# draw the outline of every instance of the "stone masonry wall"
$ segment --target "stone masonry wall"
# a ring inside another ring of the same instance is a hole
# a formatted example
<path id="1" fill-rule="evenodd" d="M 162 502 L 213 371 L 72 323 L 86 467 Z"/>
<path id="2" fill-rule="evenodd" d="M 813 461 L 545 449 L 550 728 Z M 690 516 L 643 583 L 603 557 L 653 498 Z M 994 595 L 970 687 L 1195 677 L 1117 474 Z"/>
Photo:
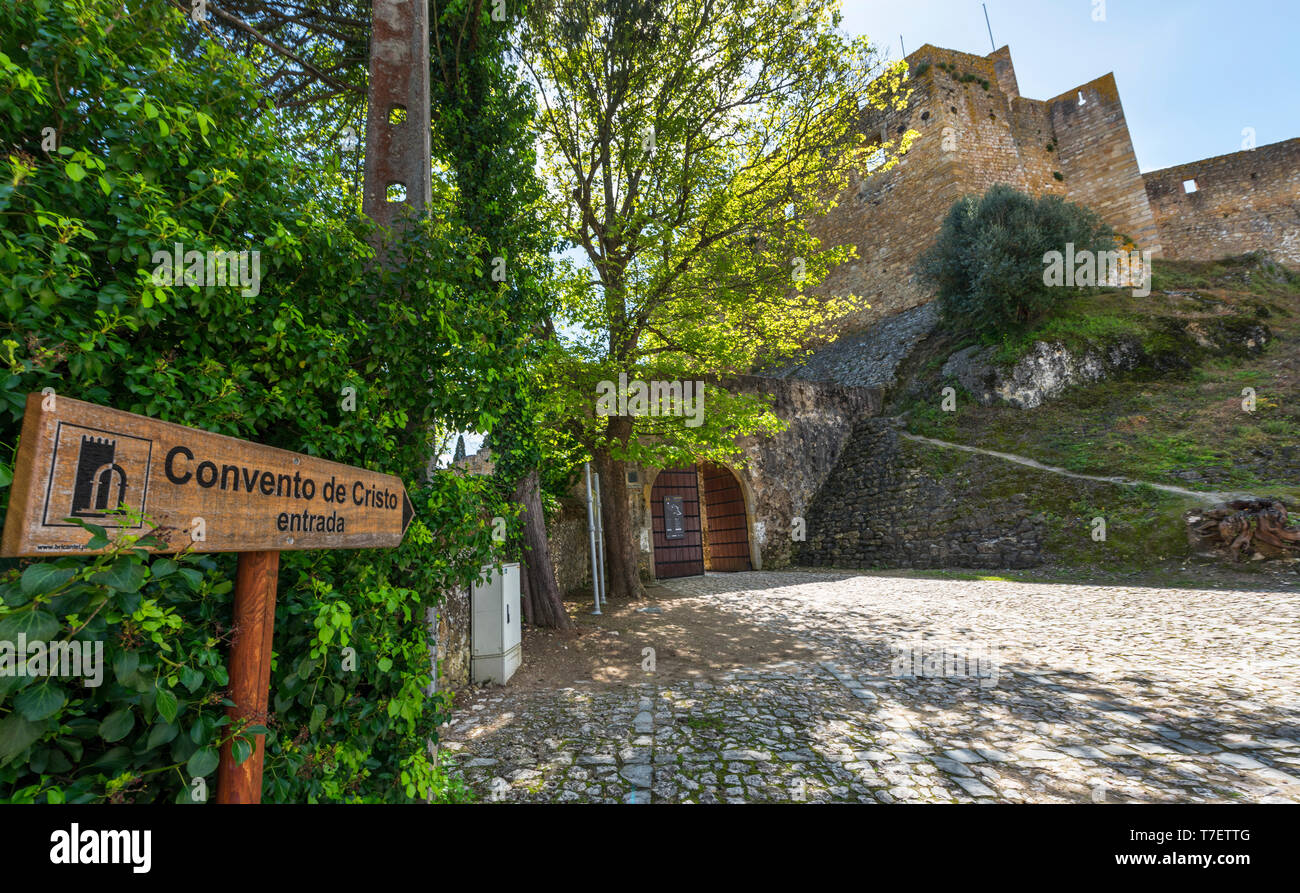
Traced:
<path id="1" fill-rule="evenodd" d="M 752 503 L 753 536 L 758 544 L 762 568 L 771 570 L 791 564 L 794 544 L 791 535 L 793 518 L 805 516 L 812 499 L 834 467 L 857 419 L 877 415 L 882 407 L 881 391 L 874 389 L 846 387 L 806 381 L 748 377 L 735 381 L 735 387 L 773 395 L 773 412 L 789 425 L 785 431 L 770 438 L 750 438 L 740 441 L 748 460 L 739 473 Z"/>
<path id="2" fill-rule="evenodd" d="M 894 419 L 871 418 L 859 420 L 835 467 L 808 508 L 808 539 L 798 547 L 795 557 L 797 564 L 846 568 L 894 567 L 899 568 L 1024 568 L 1042 562 L 1047 521 L 1029 508 L 1025 495 L 1017 493 L 991 500 L 982 485 L 979 470 L 984 462 L 997 463 L 1001 460 L 979 457 L 973 474 L 954 476 L 929 463 L 934 459 L 931 447 L 899 438 Z"/>
<path id="3" fill-rule="evenodd" d="M 843 324 L 848 331 L 861 329 L 878 319 L 923 303 L 928 297 L 912 280 L 912 266 L 919 252 L 933 237 L 947 207 L 960 196 L 956 151 L 946 151 L 940 135 L 938 89 L 932 77 L 912 77 L 912 98 L 902 111 L 866 112 L 860 125 L 871 140 L 895 141 L 910 129 L 923 134 L 892 170 L 867 177 L 854 177 L 832 213 L 809 222 L 810 230 L 828 246 L 853 244 L 859 257 L 833 269 L 817 291 L 827 295 L 854 295 L 868 306 L 846 318 Z"/>
<path id="4" fill-rule="evenodd" d="M 438 650 L 439 673 L 435 688 L 444 691 L 458 691 L 468 686 L 470 680 L 471 660 L 471 597 L 469 589 L 456 589 L 448 594 L 443 604 L 431 609 L 429 618 L 430 629 Z"/>
<path id="5" fill-rule="evenodd" d="M 1131 238 L 1141 250 L 1150 250 L 1156 255 L 1161 254 L 1161 243 L 1129 133 L 1116 82 L 1111 73 L 1048 101 L 1050 116 L 1068 199 L 1092 208 L 1118 232 Z"/>
<path id="6" fill-rule="evenodd" d="M 1300 138 L 1287 141 L 1156 171 L 1145 175 L 1145 190 L 1159 227 L 1165 257 L 1192 260 L 1210 260 L 1267 249 L 1278 261 L 1300 267 Z M 1197 191 L 1189 194 L 1183 189 L 1185 180 L 1196 180 Z"/>
<path id="7" fill-rule="evenodd" d="M 582 484 L 582 499 L 567 497 L 561 500 L 561 509 L 548 523 L 547 532 L 555 578 L 562 596 L 584 589 L 590 595 L 591 580 L 590 569 L 590 547 L 584 480 Z"/>
<path id="8" fill-rule="evenodd" d="M 932 243 L 949 208 L 962 195 L 981 194 L 997 183 L 1035 194 L 1058 194 L 1096 209 L 1111 226 L 1135 239 L 1140 247 L 1159 252 L 1160 243 L 1113 76 L 1107 75 L 1049 101 L 1021 98 L 1009 47 L 984 57 L 925 45 L 907 57 L 911 95 L 904 110 L 865 110 L 861 126 L 869 140 L 889 144 L 911 129 L 920 134 L 908 152 L 890 172 L 855 178 L 830 215 L 810 222 L 810 229 L 827 245 L 854 244 L 859 257 L 832 271 L 820 288 L 821 294 L 855 295 L 868 305 L 841 322 L 842 331 L 857 331 L 880 319 L 925 303 L 932 297 L 913 280 L 914 261 Z"/>

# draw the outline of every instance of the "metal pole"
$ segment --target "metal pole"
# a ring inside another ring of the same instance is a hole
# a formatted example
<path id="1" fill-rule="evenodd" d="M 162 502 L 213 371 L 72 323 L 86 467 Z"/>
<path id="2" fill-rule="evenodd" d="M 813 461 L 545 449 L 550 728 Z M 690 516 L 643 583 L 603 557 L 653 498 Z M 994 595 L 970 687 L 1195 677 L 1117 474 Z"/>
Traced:
<path id="1" fill-rule="evenodd" d="M 900 33 L 900 49 L 901 49 L 904 60 L 906 57 L 905 45 L 903 39 L 903 37 Z"/>
<path id="2" fill-rule="evenodd" d="M 605 559 L 600 474 L 594 474 L 595 486 L 596 523 L 598 544 L 598 552 L 600 568 L 600 600 L 602 604 L 607 604 L 607 577 L 605 563 Z"/>
<path id="3" fill-rule="evenodd" d="M 984 14 L 986 19 L 986 25 L 988 28 L 992 52 L 996 52 L 997 48 L 993 36 L 987 10 L 987 4 L 983 2 L 982 6 L 984 10 Z"/>
<path id="4" fill-rule="evenodd" d="M 592 481 L 590 461 L 585 464 L 590 547 L 591 551 L 591 571 L 593 586 L 594 609 L 591 613 L 595 615 L 601 615 L 597 551 L 595 529 L 595 511 L 593 501 Z"/>
<path id="5" fill-rule="evenodd" d="M 363 211 L 368 217 L 388 228 L 402 222 L 398 210 L 423 211 L 431 203 L 431 125 L 428 0 L 373 0 L 368 93 Z M 399 184 L 406 190 L 403 201 L 389 201 L 388 186 Z"/>
<path id="6" fill-rule="evenodd" d="M 226 711 L 232 722 L 246 718 L 253 724 L 264 724 L 267 719 L 279 552 L 275 551 L 239 552 L 234 600 L 234 623 L 236 629 L 230 650 L 229 665 L 230 698 L 235 704 Z M 265 736 L 259 733 L 254 738 L 253 750 L 243 763 L 236 764 L 229 740 L 219 748 L 217 803 L 261 803 Z"/>

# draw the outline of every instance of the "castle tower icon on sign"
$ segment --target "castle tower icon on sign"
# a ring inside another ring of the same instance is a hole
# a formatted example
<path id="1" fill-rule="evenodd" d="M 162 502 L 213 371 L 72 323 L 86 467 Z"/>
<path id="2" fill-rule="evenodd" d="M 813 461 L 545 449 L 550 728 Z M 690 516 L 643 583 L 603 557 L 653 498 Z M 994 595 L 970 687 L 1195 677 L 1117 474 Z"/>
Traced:
<path id="1" fill-rule="evenodd" d="M 116 441 L 106 438 L 83 435 L 75 477 L 72 514 L 80 517 L 101 515 L 116 508 L 125 501 L 127 482 L 125 471 L 115 462 Z"/>

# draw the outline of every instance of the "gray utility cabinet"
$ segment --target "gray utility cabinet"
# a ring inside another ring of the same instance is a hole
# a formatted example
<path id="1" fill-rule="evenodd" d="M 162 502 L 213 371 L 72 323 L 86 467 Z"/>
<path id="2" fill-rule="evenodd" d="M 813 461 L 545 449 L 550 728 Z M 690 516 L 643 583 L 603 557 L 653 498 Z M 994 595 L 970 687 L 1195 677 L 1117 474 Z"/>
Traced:
<path id="1" fill-rule="evenodd" d="M 483 569 L 487 580 L 474 585 L 472 592 L 472 677 L 474 683 L 491 682 L 506 684 L 521 663 L 520 584 L 520 563 L 503 564 L 500 572 L 488 567 Z"/>

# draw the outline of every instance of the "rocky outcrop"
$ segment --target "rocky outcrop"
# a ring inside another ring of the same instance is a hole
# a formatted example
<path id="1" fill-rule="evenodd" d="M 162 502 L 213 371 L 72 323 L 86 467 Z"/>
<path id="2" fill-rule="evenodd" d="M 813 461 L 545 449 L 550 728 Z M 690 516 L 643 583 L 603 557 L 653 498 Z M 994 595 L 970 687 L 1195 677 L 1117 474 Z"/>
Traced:
<path id="1" fill-rule="evenodd" d="M 1139 365 L 1143 354 L 1135 339 L 1116 343 L 1103 350 L 1091 350 L 1081 353 L 1071 351 L 1061 344 L 1036 342 L 1030 352 L 1010 367 L 993 366 L 994 348 L 969 347 L 952 355 L 942 369 L 942 376 L 955 379 L 979 402 L 987 406 L 999 401 L 1023 408 L 1034 408 L 1058 396 L 1071 386 L 1099 381 L 1119 372 L 1132 370 Z"/>
<path id="2" fill-rule="evenodd" d="M 1189 366 L 1197 355 L 1248 355 L 1260 352 L 1270 339 L 1269 329 L 1261 323 L 1237 317 L 1209 321 L 1168 318 L 1162 321 L 1163 328 L 1141 340 L 1137 335 L 1116 338 L 1107 344 L 1074 350 L 1059 342 L 1038 341 L 1012 366 L 995 364 L 996 348 L 971 346 L 952 354 L 942 367 L 941 376 L 956 381 L 983 406 L 1000 402 L 1026 409 L 1035 408 L 1078 385 L 1093 383 L 1135 371 L 1162 372 Z"/>

